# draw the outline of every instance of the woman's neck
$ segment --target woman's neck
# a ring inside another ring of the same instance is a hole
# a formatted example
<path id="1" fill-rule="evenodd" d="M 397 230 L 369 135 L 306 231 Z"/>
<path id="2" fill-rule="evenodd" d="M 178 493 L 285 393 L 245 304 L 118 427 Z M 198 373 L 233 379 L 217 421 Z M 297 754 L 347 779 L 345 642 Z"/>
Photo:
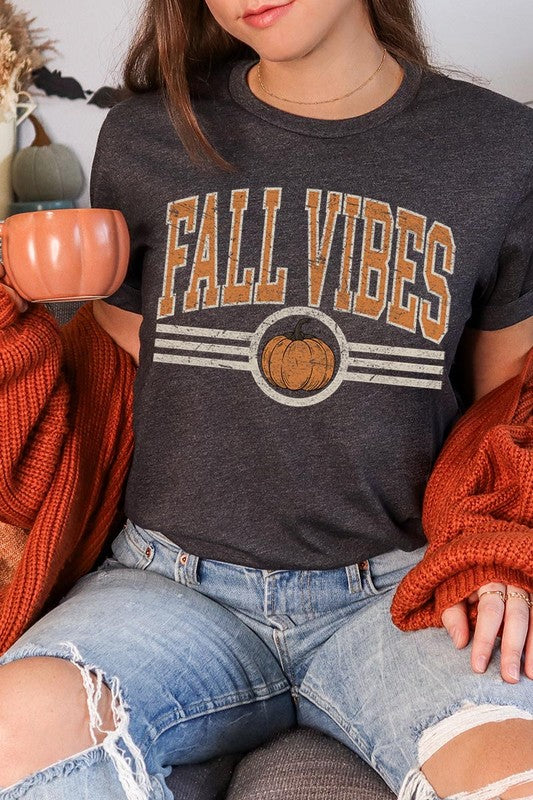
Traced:
<path id="1" fill-rule="evenodd" d="M 383 46 L 375 37 L 371 29 L 368 17 L 359 5 L 354 5 L 352 15 L 357 15 L 357 19 L 341 19 L 339 23 L 317 47 L 301 56 L 287 60 L 270 60 L 260 56 L 260 73 L 263 84 L 268 91 L 262 88 L 259 78 L 257 65 L 248 71 L 247 80 L 249 88 L 260 100 L 282 110 L 299 115 L 322 119 L 340 119 L 357 116 L 368 112 L 383 104 L 395 94 L 403 80 L 403 69 L 387 51 L 380 69 L 364 87 L 343 98 L 320 104 L 297 103 L 289 101 L 330 100 L 350 92 L 369 78 L 379 66 L 383 56 Z M 271 96 L 270 92 L 291 100 L 284 100 Z"/>

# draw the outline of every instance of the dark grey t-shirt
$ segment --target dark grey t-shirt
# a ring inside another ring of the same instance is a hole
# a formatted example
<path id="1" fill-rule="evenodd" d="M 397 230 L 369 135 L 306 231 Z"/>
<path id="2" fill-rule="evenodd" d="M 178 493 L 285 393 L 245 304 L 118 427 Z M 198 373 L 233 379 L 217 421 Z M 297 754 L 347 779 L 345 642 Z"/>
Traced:
<path id="1" fill-rule="evenodd" d="M 196 555 L 265 569 L 328 568 L 353 563 L 397 547 L 410 551 L 427 541 L 421 524 L 421 504 L 427 479 L 446 436 L 462 409 L 449 372 L 465 325 L 488 330 L 509 326 L 533 315 L 533 111 L 515 101 L 464 81 L 425 72 L 404 61 L 405 77 L 397 93 L 379 108 L 358 117 L 334 121 L 313 119 L 276 109 L 255 97 L 245 81 L 252 58 L 221 66 L 212 74 L 207 95 L 193 101 L 200 124 L 214 146 L 237 167 L 232 173 L 193 164 L 173 128 L 158 91 L 130 98 L 111 109 L 100 131 L 91 179 L 91 205 L 121 209 L 128 223 L 133 248 L 126 282 L 107 302 L 142 314 L 140 363 L 134 386 L 134 456 L 126 488 L 125 511 L 136 524 L 159 531 Z"/>

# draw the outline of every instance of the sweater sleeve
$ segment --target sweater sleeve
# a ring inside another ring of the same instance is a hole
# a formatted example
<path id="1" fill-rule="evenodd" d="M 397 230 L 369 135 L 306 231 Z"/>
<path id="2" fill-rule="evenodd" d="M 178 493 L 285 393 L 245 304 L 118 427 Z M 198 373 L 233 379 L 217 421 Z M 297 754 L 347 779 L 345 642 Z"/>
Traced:
<path id="1" fill-rule="evenodd" d="M 422 520 L 428 543 L 424 556 L 400 581 L 391 604 L 391 616 L 395 625 L 403 630 L 413 630 L 429 626 L 442 627 L 442 611 L 462 600 L 484 585 L 492 581 L 517 586 L 525 592 L 533 592 L 533 550 L 531 540 L 533 518 L 533 346 L 521 372 L 482 397 L 467 410 L 451 431 L 434 466 L 425 491 Z M 474 627 L 477 617 L 477 604 L 467 604 L 470 626 Z"/>
<path id="2" fill-rule="evenodd" d="M 10 296 L 0 284 L 0 520 L 22 528 L 30 528 L 50 486 L 68 428 L 69 400 L 69 388 L 63 368 L 63 348 L 58 324 L 43 304 L 31 304 L 25 314 L 20 314 Z"/>

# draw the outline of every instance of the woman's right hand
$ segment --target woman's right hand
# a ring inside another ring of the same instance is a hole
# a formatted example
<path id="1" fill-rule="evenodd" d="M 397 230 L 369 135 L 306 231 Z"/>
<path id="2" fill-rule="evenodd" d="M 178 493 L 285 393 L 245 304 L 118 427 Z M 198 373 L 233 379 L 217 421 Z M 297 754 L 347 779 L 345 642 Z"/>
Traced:
<path id="1" fill-rule="evenodd" d="M 0 284 L 5 287 L 7 291 L 12 298 L 18 310 L 22 313 L 27 310 L 28 306 L 28 302 L 19 295 L 9 284 L 9 280 L 6 274 L 4 265 L 0 261 Z"/>

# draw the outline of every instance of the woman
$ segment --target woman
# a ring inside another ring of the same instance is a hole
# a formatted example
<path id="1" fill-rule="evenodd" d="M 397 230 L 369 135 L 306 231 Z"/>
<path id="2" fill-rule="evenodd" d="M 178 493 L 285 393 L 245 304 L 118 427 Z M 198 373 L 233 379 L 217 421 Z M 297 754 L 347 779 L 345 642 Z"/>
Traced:
<path id="1" fill-rule="evenodd" d="M 251 747 L 293 724 L 311 725 L 339 739 L 368 761 L 400 797 L 518 798 L 533 795 L 533 640 L 529 594 L 514 584 L 485 582 L 443 613 L 442 626 L 405 633 L 391 624 L 389 603 L 400 580 L 423 556 L 426 545 L 420 511 L 424 488 L 436 457 L 461 408 L 517 373 L 533 340 L 531 287 L 533 246 L 531 168 L 533 113 L 518 103 L 429 68 L 410 4 L 399 0 L 293 0 L 267 7 L 246 0 L 149 0 L 124 72 L 133 96 L 111 110 L 100 132 L 91 181 L 91 205 L 122 209 L 129 224 L 133 251 L 126 281 L 114 296 L 93 305 L 97 320 L 139 363 L 135 387 L 135 450 L 124 503 L 129 522 L 113 542 L 113 556 L 92 572 L 1 657 L 2 736 L 10 755 L 0 766 L 0 797 L 171 797 L 164 780 L 171 766 Z M 480 601 L 471 643 L 466 604 Z M 130 759 L 112 741 L 112 730 L 121 730 Z M 452 361 L 461 369 L 452 383 Z"/>

